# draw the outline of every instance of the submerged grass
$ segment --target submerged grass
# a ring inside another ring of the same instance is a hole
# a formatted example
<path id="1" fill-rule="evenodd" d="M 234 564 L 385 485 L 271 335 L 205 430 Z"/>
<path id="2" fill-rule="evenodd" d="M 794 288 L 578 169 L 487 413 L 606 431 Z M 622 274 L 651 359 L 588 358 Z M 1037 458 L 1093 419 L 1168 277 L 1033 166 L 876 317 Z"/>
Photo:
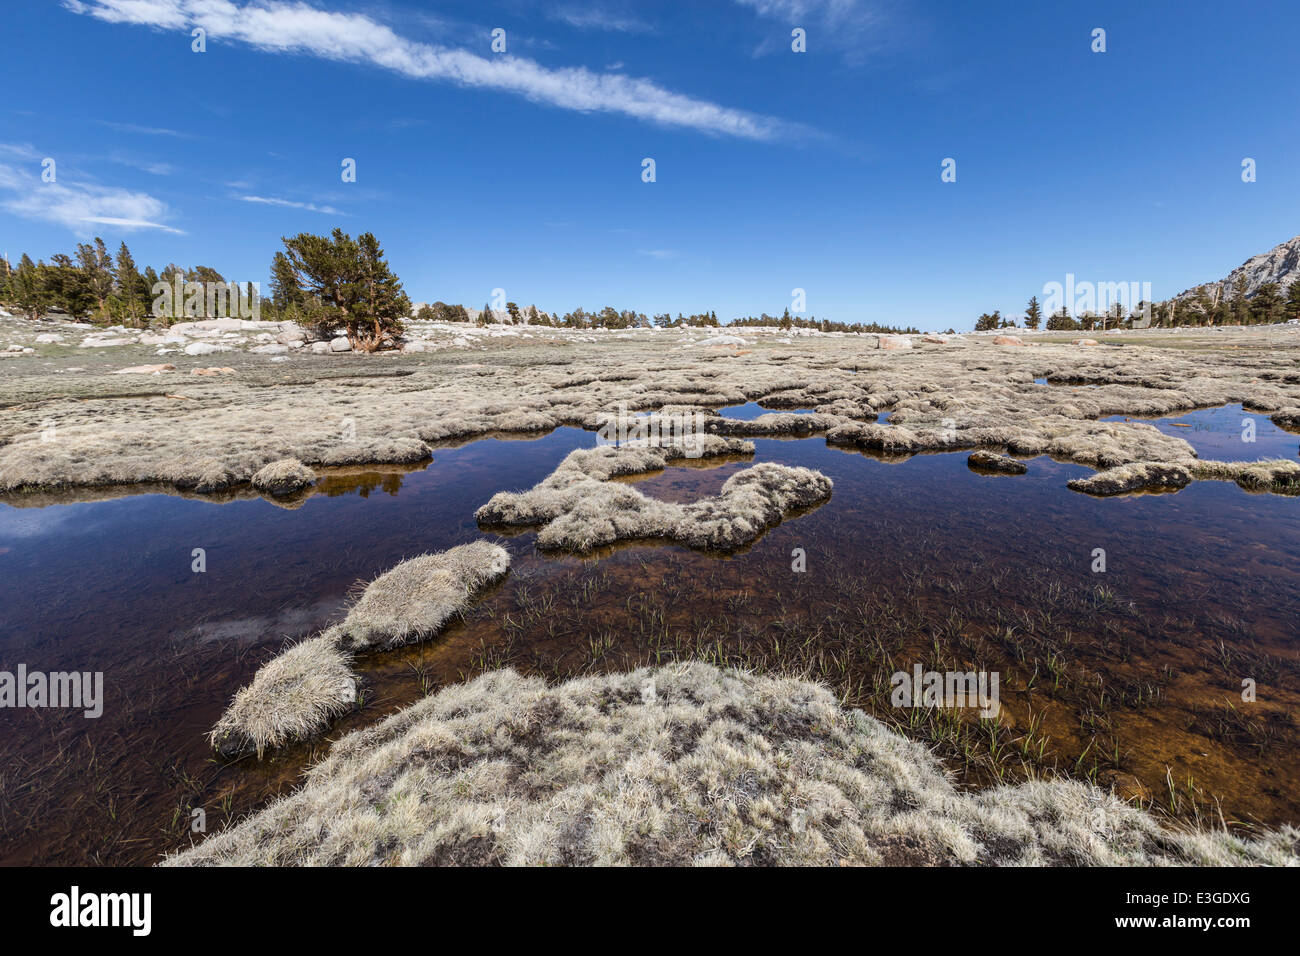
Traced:
<path id="1" fill-rule="evenodd" d="M 353 708 L 360 683 L 351 666 L 352 654 L 366 650 L 388 648 L 434 636 L 447 622 L 467 609 L 475 596 L 485 587 L 503 578 L 509 567 L 509 556 L 505 549 L 485 541 L 479 541 L 405 561 L 371 581 L 340 624 L 281 653 L 258 671 L 251 684 L 239 691 L 210 734 L 211 745 L 227 757 L 253 752 L 260 758 L 266 750 L 317 737 L 339 713 Z"/>

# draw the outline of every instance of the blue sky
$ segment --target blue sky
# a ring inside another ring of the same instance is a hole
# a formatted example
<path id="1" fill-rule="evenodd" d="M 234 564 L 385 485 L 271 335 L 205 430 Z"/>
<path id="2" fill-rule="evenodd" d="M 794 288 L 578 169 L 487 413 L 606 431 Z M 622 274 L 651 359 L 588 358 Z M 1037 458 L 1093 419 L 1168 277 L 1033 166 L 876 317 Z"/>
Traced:
<path id="1" fill-rule="evenodd" d="M 720 0 L 685 3 L 502 0 L 465 3 L 179 0 L 74 0 L 13 5 L 6 11 L 5 104 L 0 110 L 0 251 L 46 258 L 92 235 L 129 243 L 139 264 L 209 264 L 234 281 L 264 281 L 281 234 L 374 231 L 413 299 L 481 306 L 498 286 L 513 300 L 560 312 L 609 305 L 646 312 L 780 313 L 800 287 L 817 317 L 965 329 L 986 309 L 1017 315 L 1047 281 L 1150 282 L 1156 299 L 1222 276 L 1246 258 L 1300 233 L 1300 142 L 1295 71 L 1300 3 L 1264 0 L 1245 7 L 1215 2 L 906 2 L 902 0 Z M 791 51 L 792 28 L 807 30 L 807 53 Z M 191 51 L 193 26 L 206 28 L 206 53 Z M 957 182 L 941 182 L 941 161 L 956 159 Z M 356 159 L 357 182 L 341 182 L 343 158 Z M 56 183 L 41 182 L 41 161 L 55 159 Z M 1242 183 L 1241 162 L 1256 160 L 1257 182 Z M 1093 29 L 1106 30 L 1106 53 L 1092 53 Z M 493 29 L 505 29 L 506 53 L 491 51 Z M 655 159 L 656 182 L 642 182 L 643 158 Z"/>

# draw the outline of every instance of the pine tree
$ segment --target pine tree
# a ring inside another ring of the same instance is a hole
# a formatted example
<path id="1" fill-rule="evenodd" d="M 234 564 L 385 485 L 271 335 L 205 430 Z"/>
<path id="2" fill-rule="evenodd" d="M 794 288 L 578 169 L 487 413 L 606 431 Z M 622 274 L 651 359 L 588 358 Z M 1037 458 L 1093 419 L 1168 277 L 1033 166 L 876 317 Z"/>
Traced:
<path id="1" fill-rule="evenodd" d="M 1290 284 L 1286 301 L 1286 314 L 1289 319 L 1293 319 L 1300 318 L 1300 279 L 1296 279 Z"/>
<path id="2" fill-rule="evenodd" d="M 403 290 L 401 283 L 391 271 L 376 237 L 367 231 L 358 237 L 360 280 L 363 297 L 362 308 L 358 310 L 358 324 L 368 321 L 370 328 L 359 333 L 350 328 L 348 334 L 355 347 L 359 340 L 366 351 L 376 351 L 383 343 L 390 342 L 404 330 L 401 320 L 409 314 L 411 305 Z"/>
<path id="3" fill-rule="evenodd" d="M 144 315 L 149 318 L 160 318 L 154 314 L 153 303 L 155 296 L 154 287 L 161 281 L 155 269 L 151 266 L 146 266 L 143 274 L 142 285 L 145 291 L 145 298 Z"/>
<path id="4" fill-rule="evenodd" d="M 38 264 L 37 270 L 48 299 L 48 304 L 61 309 L 76 321 L 86 318 L 94 309 L 97 301 L 96 293 L 86 269 L 74 262 L 67 254 L 52 255 L 50 265 Z"/>
<path id="5" fill-rule="evenodd" d="M 1232 286 L 1231 310 L 1234 323 L 1245 325 L 1247 320 L 1249 310 L 1246 300 L 1246 294 L 1248 285 L 1247 276 L 1243 273 L 1238 275 Z"/>
<path id="6" fill-rule="evenodd" d="M 1253 316 L 1258 322 L 1267 323 L 1275 321 L 1282 306 L 1282 302 L 1276 283 L 1265 283 L 1256 290 L 1251 302 Z"/>
<path id="7" fill-rule="evenodd" d="M 149 294 L 150 290 L 145 284 L 145 277 L 141 275 L 125 242 L 121 241 L 116 260 L 116 292 L 124 312 L 133 324 L 140 324 L 147 313 L 150 301 Z"/>
<path id="8" fill-rule="evenodd" d="M 1037 330 L 1041 324 L 1042 318 L 1041 308 L 1036 296 L 1032 296 L 1026 308 L 1025 321 L 1025 328 L 1033 330 Z"/>
<path id="9" fill-rule="evenodd" d="M 364 233 L 355 240 L 336 227 L 329 237 L 304 233 L 283 240 L 292 278 L 286 272 L 282 276 L 287 291 L 293 285 L 303 292 L 303 308 L 295 320 L 317 327 L 327 335 L 341 326 L 353 347 L 366 351 L 375 351 L 391 343 L 403 330 L 401 319 L 410 313 L 410 302 L 385 259 L 383 251 L 373 234 Z"/>
<path id="10" fill-rule="evenodd" d="M 37 266 L 25 252 L 9 283 L 13 302 L 29 319 L 36 320 L 41 318 L 50 304 L 51 297 L 44 280 L 45 266 Z"/>
<path id="11" fill-rule="evenodd" d="M 97 305 L 97 312 L 102 319 L 106 320 L 108 316 L 107 301 L 112 292 L 114 284 L 114 269 L 112 260 L 102 239 L 96 236 L 92 244 L 79 243 L 76 248 L 78 264 L 84 273 L 86 284 Z"/>
<path id="12" fill-rule="evenodd" d="M 287 255 L 282 251 L 276 251 L 272 262 L 270 287 L 272 307 L 277 315 L 285 315 L 294 307 L 299 307 L 303 304 L 304 296 L 297 274 Z"/>
<path id="13" fill-rule="evenodd" d="M 1080 326 L 1070 317 L 1068 309 L 1063 305 L 1057 312 L 1052 314 L 1047 320 L 1046 327 L 1048 331 L 1076 331 Z"/>

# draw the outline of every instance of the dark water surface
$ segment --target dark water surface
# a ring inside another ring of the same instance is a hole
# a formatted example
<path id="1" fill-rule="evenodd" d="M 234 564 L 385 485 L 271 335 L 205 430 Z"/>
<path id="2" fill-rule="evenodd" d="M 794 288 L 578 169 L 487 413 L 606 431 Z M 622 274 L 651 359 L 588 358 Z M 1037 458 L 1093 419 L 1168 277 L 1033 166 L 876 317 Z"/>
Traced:
<path id="1" fill-rule="evenodd" d="M 722 557 L 655 543 L 636 543 L 584 558 L 538 554 L 530 532 L 500 539 L 513 554 L 512 572 L 468 616 L 433 642 L 361 659 L 366 705 L 338 722 L 330 736 L 373 722 L 444 684 L 505 663 L 552 678 L 685 656 L 812 673 L 839 689 L 846 699 L 935 742 L 945 757 L 969 743 L 934 723 L 887 711 L 888 674 L 916 663 L 1001 671 L 1004 714 L 983 750 L 953 767 L 974 785 L 1059 769 L 1103 784 L 1129 781 L 1155 805 L 1183 815 L 1213 806 L 1229 820 L 1272 825 L 1300 821 L 1300 744 L 1293 715 L 1300 700 L 1300 499 L 1247 494 L 1231 483 L 1197 483 L 1176 494 L 1095 499 L 1067 491 L 1065 481 L 1088 470 L 1039 457 L 1024 477 L 983 476 L 969 470 L 963 453 L 884 460 L 811 440 L 758 440 L 755 459 L 814 467 L 836 483 L 829 503 L 777 526 L 740 554 Z M 564 428 L 537 440 L 490 439 L 436 451 L 426 467 L 365 469 L 323 477 L 314 494 L 293 511 L 259 498 L 218 503 L 157 494 L 31 508 L 0 503 L 0 669 L 103 671 L 106 703 L 99 720 L 53 710 L 0 710 L 0 862 L 150 862 L 189 843 L 190 813 L 201 807 L 211 832 L 288 789 L 328 747 L 327 740 L 261 761 L 217 762 L 203 739 L 233 694 L 282 645 L 338 619 L 352 589 L 403 559 L 480 537 L 472 512 L 498 490 L 525 488 L 544 478 L 571 449 L 595 445 L 595 434 Z M 714 493 L 744 462 L 674 468 L 636 481 L 646 494 L 679 501 Z M 1202 453 L 1225 434 L 1214 422 L 1189 437 Z M 1243 678 L 1257 681 L 1258 702 L 1241 702 Z M 190 570 L 196 547 L 206 551 L 206 572 Z M 806 572 L 791 569 L 794 549 L 806 554 Z M 1274 439 L 1260 424 L 1257 456 Z M 1106 570 L 1092 570 L 1103 548 Z"/>
<path id="2" fill-rule="evenodd" d="M 1153 425 L 1163 433 L 1181 438 L 1191 444 L 1201 459 L 1228 461 L 1252 461 L 1264 459 L 1296 459 L 1300 450 L 1300 435 L 1286 431 L 1275 424 L 1265 415 L 1248 412 L 1239 404 L 1230 404 L 1217 408 L 1201 409 L 1179 416 L 1164 418 L 1142 418 L 1134 416 L 1109 416 L 1106 421 L 1142 421 Z"/>

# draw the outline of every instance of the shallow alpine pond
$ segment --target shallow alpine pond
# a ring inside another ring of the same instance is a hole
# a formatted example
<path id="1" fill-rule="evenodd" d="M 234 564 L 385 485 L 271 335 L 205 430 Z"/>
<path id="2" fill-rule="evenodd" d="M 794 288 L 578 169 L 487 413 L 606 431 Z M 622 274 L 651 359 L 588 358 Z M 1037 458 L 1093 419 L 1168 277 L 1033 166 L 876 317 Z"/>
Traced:
<path id="1" fill-rule="evenodd" d="M 1156 418 L 1122 415 L 1106 417 L 1105 421 L 1132 421 L 1150 423 L 1163 433 L 1181 438 L 1191 444 L 1199 458 L 1226 461 L 1253 461 L 1263 459 L 1296 459 L 1300 450 L 1300 434 L 1286 431 L 1271 421 L 1267 415 L 1249 412 L 1240 403 L 1196 410 L 1183 415 Z"/>
<path id="2" fill-rule="evenodd" d="M 705 554 L 657 542 L 632 542 L 585 557 L 539 553 L 531 530 L 495 539 L 511 550 L 512 572 L 437 640 L 361 658 L 363 701 L 333 726 L 328 738 L 373 722 L 450 682 L 504 665 L 554 678 L 686 657 L 817 677 L 846 700 L 931 745 L 966 786 L 983 786 L 1054 772 L 1091 780 L 1177 818 L 1272 826 L 1300 821 L 1300 735 L 1293 716 L 1300 701 L 1300 499 L 1248 494 L 1231 483 L 1200 482 L 1174 494 L 1098 499 L 1070 492 L 1065 482 L 1088 469 L 1037 457 L 1023 476 L 987 476 L 968 469 L 965 452 L 884 459 L 834 448 L 817 438 L 757 441 L 754 459 L 817 468 L 835 482 L 829 502 L 786 520 L 736 555 Z M 196 819 L 211 833 L 291 788 L 329 748 L 329 738 L 256 760 L 220 761 L 204 738 L 237 689 L 282 646 L 338 619 L 359 585 L 408 557 L 480 538 L 473 512 L 498 490 L 527 488 L 548 475 L 570 450 L 595 444 L 593 433 L 564 427 L 543 437 L 500 436 L 440 449 L 421 466 L 361 468 L 324 474 L 311 495 L 287 508 L 255 496 L 221 501 L 124 488 L 79 501 L 52 496 L 0 498 L 0 670 L 103 672 L 103 716 L 53 709 L 0 709 L 0 861 L 8 863 L 149 863 L 191 842 Z M 1001 713 L 893 707 L 889 676 L 919 666 L 929 671 L 994 671 L 1000 678 Z M 649 495 L 682 502 L 715 493 L 747 460 L 696 461 L 629 481 Z M 1191 440 L 1202 457 L 1228 457 L 1207 449 L 1217 430 Z M 1255 457 L 1279 456 L 1261 425 Z M 1256 700 L 1243 701 L 1243 681 L 1254 684 Z"/>

